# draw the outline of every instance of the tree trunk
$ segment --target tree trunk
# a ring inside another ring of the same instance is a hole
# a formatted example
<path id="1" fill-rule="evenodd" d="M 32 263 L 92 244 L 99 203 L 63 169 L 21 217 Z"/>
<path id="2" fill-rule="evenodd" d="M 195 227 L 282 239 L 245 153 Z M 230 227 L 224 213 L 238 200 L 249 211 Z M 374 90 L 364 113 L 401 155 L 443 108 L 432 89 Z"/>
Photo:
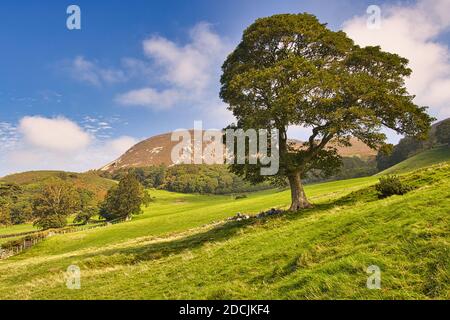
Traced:
<path id="1" fill-rule="evenodd" d="M 291 204 L 290 211 L 296 212 L 297 211 L 303 209 L 310 208 L 313 206 L 308 202 L 301 180 L 300 175 L 301 174 L 297 172 L 292 174 L 288 176 L 289 182 L 290 183 L 292 203 Z"/>

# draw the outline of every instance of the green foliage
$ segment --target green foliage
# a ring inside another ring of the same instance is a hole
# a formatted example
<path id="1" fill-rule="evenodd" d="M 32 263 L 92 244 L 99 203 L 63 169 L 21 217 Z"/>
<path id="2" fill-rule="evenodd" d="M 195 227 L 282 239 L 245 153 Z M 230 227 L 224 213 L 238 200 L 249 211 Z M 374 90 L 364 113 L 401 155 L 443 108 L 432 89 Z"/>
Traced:
<path id="1" fill-rule="evenodd" d="M 0 225 L 8 226 L 24 220 L 25 214 L 21 214 L 20 210 L 23 205 L 19 200 L 22 191 L 21 187 L 13 183 L 0 183 Z"/>
<path id="2" fill-rule="evenodd" d="M 408 136 L 400 140 L 400 141 L 396 146 L 388 145 L 384 145 L 379 151 L 377 158 L 377 167 L 380 172 L 394 166 L 422 152 L 435 148 L 441 144 L 448 145 L 450 142 L 450 119 L 448 119 L 433 125 L 426 140 L 420 140 L 414 137 Z"/>
<path id="3" fill-rule="evenodd" d="M 55 180 L 64 181 L 71 185 L 81 194 L 85 192 L 91 194 L 93 198 L 91 205 L 96 207 L 104 198 L 108 189 L 115 184 L 113 181 L 99 177 L 97 173 L 93 172 L 81 173 L 75 173 L 55 171 L 34 171 L 10 175 L 0 179 L 0 198 L 7 198 L 10 210 L 10 217 L 11 223 L 15 225 L 25 223 L 32 223 L 35 219 L 32 210 L 32 203 L 34 198 L 40 194 L 45 185 Z"/>
<path id="4" fill-rule="evenodd" d="M 79 211 L 75 217 L 73 221 L 75 223 L 84 225 L 88 224 L 91 219 L 95 216 L 99 215 L 100 212 L 98 207 L 93 206 L 91 207 L 87 207 L 82 210 Z"/>
<path id="5" fill-rule="evenodd" d="M 399 177 L 394 175 L 388 175 L 380 178 L 380 182 L 375 187 L 379 194 L 379 198 L 386 198 L 395 195 L 403 195 L 412 190 L 410 186 L 403 183 Z"/>
<path id="6" fill-rule="evenodd" d="M 183 193 L 218 194 L 225 194 L 247 192 L 269 189 L 271 185 L 267 184 L 253 185 L 234 174 L 229 171 L 227 166 L 223 165 L 179 165 L 171 167 L 159 166 L 119 170 L 110 175 L 106 173 L 100 173 L 104 176 L 117 180 L 119 180 L 130 172 L 134 173 L 139 181 L 147 188 L 154 188 Z"/>
<path id="7" fill-rule="evenodd" d="M 21 199 L 21 201 L 20 202 L 16 202 L 11 208 L 11 213 L 10 211 L 11 218 L 11 222 L 13 225 L 17 225 L 26 223 L 32 221 L 34 217 L 33 214 L 31 203 L 27 200 Z"/>
<path id="8" fill-rule="evenodd" d="M 315 170 L 331 174 L 340 166 L 340 159 L 335 148 L 328 148 L 329 142 L 333 141 L 344 146 L 350 144 L 350 136 L 356 137 L 372 148 L 377 148 L 384 143 L 386 136 L 382 132 L 382 127 L 390 128 L 401 134 L 406 134 L 421 139 L 426 138 L 432 119 L 426 112 L 426 108 L 413 104 L 414 95 L 409 94 L 405 86 L 405 79 L 412 73 L 408 66 L 408 60 L 397 55 L 382 51 L 379 47 L 359 47 L 342 32 L 331 31 L 314 16 L 307 14 L 283 14 L 259 19 L 244 31 L 242 41 L 228 57 L 223 66 L 221 96 L 237 119 L 236 128 L 249 129 L 278 129 L 280 134 L 280 176 L 290 176 L 293 193 L 293 207 L 303 193 L 299 177 Z M 287 129 L 294 124 L 311 129 L 312 134 L 302 148 L 293 148 L 288 144 Z M 258 165 L 233 165 L 233 171 L 254 182 L 273 178 L 260 176 Z"/>
<path id="9" fill-rule="evenodd" d="M 54 178 L 44 186 L 38 196 L 34 199 L 32 207 L 33 207 L 33 213 L 36 218 L 34 225 L 42 229 L 61 228 L 67 225 L 67 218 L 75 213 L 79 210 L 80 202 L 79 194 L 73 186 L 69 183 L 60 179 Z"/>
<path id="10" fill-rule="evenodd" d="M 11 225 L 11 213 L 10 209 L 9 204 L 5 199 L 1 198 L 0 199 L 0 226 L 7 226 Z"/>
<path id="11" fill-rule="evenodd" d="M 379 171 L 382 171 L 397 164 L 422 151 L 425 147 L 425 143 L 416 139 L 412 137 L 405 137 L 395 146 L 390 146 L 388 150 L 384 149 L 379 152 L 377 156 L 377 167 Z"/>
<path id="12" fill-rule="evenodd" d="M 109 190 L 105 199 L 101 206 L 100 215 L 107 220 L 114 220 L 124 218 L 130 218 L 134 215 L 142 214 L 142 205 L 148 205 L 149 201 L 149 197 L 134 173 L 129 173 L 121 179 L 118 185 L 113 187 Z"/>
<path id="13" fill-rule="evenodd" d="M 99 209 L 95 201 L 94 193 L 88 190 L 78 190 L 80 200 L 79 205 L 78 213 L 77 213 L 73 223 L 86 224 L 89 222 L 91 218 L 99 214 Z"/>
<path id="14" fill-rule="evenodd" d="M 317 175 L 313 172 L 310 172 L 304 179 L 305 183 L 314 183 L 327 181 L 342 180 L 357 178 L 361 177 L 370 176 L 377 173 L 376 162 L 374 159 L 369 159 L 365 160 L 355 156 L 356 157 L 343 157 L 341 166 L 334 172 L 327 177 L 322 175 L 322 172 L 319 171 Z"/>
<path id="15" fill-rule="evenodd" d="M 438 142 L 438 143 L 445 144 L 450 146 L 450 119 L 446 119 L 448 120 L 445 120 L 438 125 L 436 129 L 436 138 Z"/>

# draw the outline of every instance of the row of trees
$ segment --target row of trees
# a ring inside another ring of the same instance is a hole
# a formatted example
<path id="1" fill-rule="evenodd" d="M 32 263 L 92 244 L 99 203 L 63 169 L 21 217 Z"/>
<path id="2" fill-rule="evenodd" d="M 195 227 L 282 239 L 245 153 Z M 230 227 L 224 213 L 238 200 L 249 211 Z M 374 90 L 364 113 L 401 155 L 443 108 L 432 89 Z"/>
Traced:
<path id="1" fill-rule="evenodd" d="M 270 188 L 270 184 L 260 184 L 254 185 L 229 171 L 226 165 L 180 165 L 169 167 L 162 165 L 160 166 L 152 166 L 143 168 L 125 169 L 117 171 L 113 173 L 101 173 L 103 177 L 119 180 L 125 176 L 130 172 L 133 172 L 139 181 L 147 188 L 157 188 L 175 192 L 188 193 L 213 194 L 224 194 L 248 192 L 261 190 Z"/>
<path id="2" fill-rule="evenodd" d="M 25 209 L 14 204 L 17 200 L 21 191 L 20 187 L 12 184 L 0 186 L 0 225 L 9 226 L 7 225 L 22 223 L 26 221 L 33 221 L 34 225 L 42 229 L 59 228 L 65 227 L 68 223 L 69 217 L 74 217 L 73 222 L 79 224 L 86 224 L 95 216 L 99 216 L 107 220 L 126 219 L 130 218 L 134 215 L 142 213 L 142 205 L 147 205 L 151 200 L 150 195 L 146 192 L 135 174 L 131 173 L 124 176 L 117 185 L 112 187 L 108 192 L 104 201 L 99 204 L 95 199 L 94 195 L 91 191 L 83 189 L 76 189 L 73 184 L 58 178 L 54 178 L 46 183 L 31 202 L 31 205 Z M 20 219 L 15 218 L 18 212 L 22 212 Z M 23 217 L 23 210 L 25 210 L 27 217 Z"/>

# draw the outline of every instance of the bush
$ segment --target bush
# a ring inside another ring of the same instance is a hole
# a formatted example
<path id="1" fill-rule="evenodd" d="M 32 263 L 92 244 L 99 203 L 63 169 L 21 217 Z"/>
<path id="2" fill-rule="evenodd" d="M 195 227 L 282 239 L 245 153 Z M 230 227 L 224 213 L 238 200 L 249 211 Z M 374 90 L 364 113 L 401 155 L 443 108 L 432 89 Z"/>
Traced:
<path id="1" fill-rule="evenodd" d="M 379 198 L 386 198 L 395 195 L 403 195 L 412 190 L 412 187 L 403 183 L 398 176 L 388 175 L 388 176 L 380 178 L 380 183 L 377 185 L 375 187 L 379 194 Z"/>

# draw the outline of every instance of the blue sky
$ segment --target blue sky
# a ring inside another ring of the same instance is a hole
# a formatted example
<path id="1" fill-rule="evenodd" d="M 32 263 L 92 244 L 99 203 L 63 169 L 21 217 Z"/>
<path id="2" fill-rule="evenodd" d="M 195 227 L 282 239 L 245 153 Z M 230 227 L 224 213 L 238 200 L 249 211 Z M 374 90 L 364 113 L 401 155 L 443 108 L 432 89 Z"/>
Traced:
<path id="1" fill-rule="evenodd" d="M 432 77 L 422 84 L 418 79 L 410 86 L 420 92 L 419 103 L 437 107 L 431 111 L 438 118 L 447 118 L 446 95 L 442 86 L 450 83 L 449 62 L 443 55 L 450 42 L 448 33 L 449 19 L 447 15 L 439 16 L 439 23 L 431 22 L 449 6 L 443 0 L 398 1 L 394 7 L 391 1 L 313 0 L 237 0 L 217 1 L 195 0 L 185 1 L 115 0 L 103 1 L 63 0 L 21 1 L 3 0 L 0 5 L 0 128 L 0 175 L 14 171 L 46 168 L 84 170 L 117 155 L 139 139 L 180 128 L 191 128 L 195 120 L 203 120 L 206 128 L 222 128 L 232 119 L 218 97 L 218 81 L 221 63 L 227 54 L 238 42 L 244 29 L 257 18 L 278 13 L 311 12 L 335 29 L 345 29 L 361 43 L 368 44 L 378 41 L 390 49 L 408 53 L 412 45 L 420 44 L 437 56 L 433 67 L 440 72 L 440 85 L 430 86 L 436 79 Z M 398 42 L 392 32 L 406 25 L 398 18 L 405 12 L 413 17 L 431 6 L 432 15 L 424 14 L 425 23 L 440 30 L 403 42 L 404 35 L 400 33 Z M 388 22 L 378 34 L 368 34 L 360 24 L 367 19 L 366 10 L 371 3 L 379 5 Z M 57 145 L 68 141 L 52 141 L 52 134 L 40 141 L 32 137 L 40 127 L 51 128 L 66 128 L 61 137 L 75 135 L 73 149 Z M 74 3 L 81 8 L 81 30 L 67 30 L 66 25 L 66 8 Z M 112 145 L 116 145 L 115 151 L 106 152 L 91 159 L 82 155 L 94 149 L 105 150 Z M 417 57 L 416 65 L 419 73 L 430 68 Z M 44 162 L 39 160 L 38 153 L 55 160 Z M 300 129 L 291 131 L 300 139 L 305 133 Z M 78 165 L 66 161 L 69 156 L 80 160 Z M 19 156 L 30 160 L 17 165 L 15 161 Z M 33 150 L 33 157 L 27 155 L 26 150 Z M 390 133 L 391 141 L 399 139 Z M 438 48 L 430 48 L 430 43 Z M 52 119 L 57 122 L 44 122 Z"/>

